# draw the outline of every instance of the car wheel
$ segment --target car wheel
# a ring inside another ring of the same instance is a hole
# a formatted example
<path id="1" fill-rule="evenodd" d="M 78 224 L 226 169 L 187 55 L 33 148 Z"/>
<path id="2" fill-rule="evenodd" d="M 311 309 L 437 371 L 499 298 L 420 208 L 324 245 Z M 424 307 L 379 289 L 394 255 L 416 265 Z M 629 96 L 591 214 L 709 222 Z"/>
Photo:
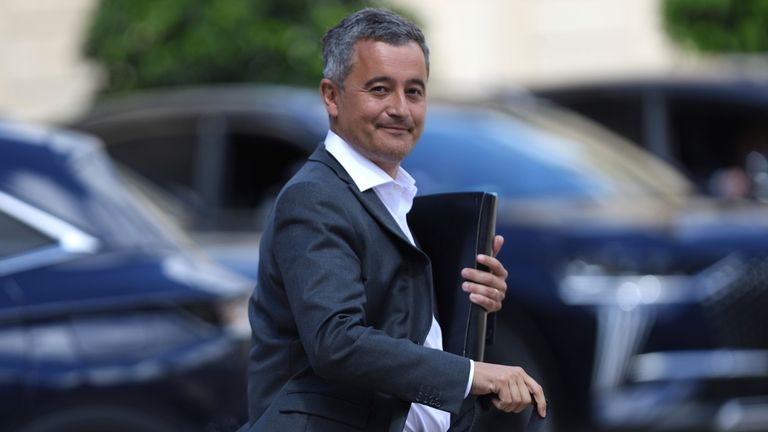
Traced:
<path id="1" fill-rule="evenodd" d="M 179 425 L 173 424 L 137 410 L 129 408 L 105 406 L 82 407 L 68 408 L 64 411 L 58 411 L 47 415 L 22 428 L 19 432 L 170 432 L 186 430 Z"/>
<path id="2" fill-rule="evenodd" d="M 544 388 L 549 402 L 552 400 L 551 387 L 553 380 L 544 373 L 544 355 L 534 348 L 535 342 L 521 336 L 522 331 L 519 325 L 504 322 L 499 318 L 496 328 L 495 343 L 487 347 L 485 355 L 485 361 L 492 363 L 520 366 Z M 479 411 L 472 431 L 477 432 L 507 431 L 514 432 L 524 432 L 532 412 L 531 407 L 518 414 L 502 412 L 491 405 L 486 409 Z M 552 432 L 556 430 L 556 411 L 550 410 L 539 431 L 544 432 Z"/>

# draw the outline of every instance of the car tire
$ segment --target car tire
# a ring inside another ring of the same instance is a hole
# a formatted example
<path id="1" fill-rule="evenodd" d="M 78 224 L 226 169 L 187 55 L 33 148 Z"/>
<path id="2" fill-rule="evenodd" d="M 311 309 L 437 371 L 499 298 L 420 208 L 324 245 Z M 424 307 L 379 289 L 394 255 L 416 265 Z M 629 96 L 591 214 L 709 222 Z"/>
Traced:
<path id="1" fill-rule="evenodd" d="M 513 323 L 505 322 L 499 319 L 496 325 L 495 343 L 486 348 L 484 361 L 492 363 L 520 366 L 543 387 L 547 396 L 548 402 L 552 401 L 551 384 L 555 381 L 545 372 L 544 362 L 546 357 L 543 353 L 541 348 L 537 349 L 533 347 L 540 346 L 531 338 L 522 337 L 521 333 L 527 333 L 528 326 L 524 326 L 520 323 Z M 472 431 L 477 432 L 509 431 L 514 432 L 524 432 L 532 413 L 532 408 L 528 408 L 518 414 L 502 412 L 491 405 L 488 409 L 479 410 Z M 557 430 L 556 413 L 550 410 L 539 431 L 544 432 L 553 432 Z"/>
<path id="2" fill-rule="evenodd" d="M 135 409 L 111 406 L 90 406 L 86 407 L 75 407 L 50 413 L 21 428 L 18 432 L 164 432 L 170 432 L 188 430 L 180 425 L 165 421 Z"/>

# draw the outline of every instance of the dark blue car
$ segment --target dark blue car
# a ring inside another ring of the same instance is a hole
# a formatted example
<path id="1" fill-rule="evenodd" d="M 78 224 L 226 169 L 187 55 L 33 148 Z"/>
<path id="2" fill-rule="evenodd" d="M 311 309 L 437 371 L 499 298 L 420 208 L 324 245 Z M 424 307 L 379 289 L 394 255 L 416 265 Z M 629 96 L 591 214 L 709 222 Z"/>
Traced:
<path id="1" fill-rule="evenodd" d="M 485 189 L 499 194 L 498 232 L 508 239 L 501 257 L 510 273 L 508 297 L 498 319 L 497 339 L 486 355 L 490 360 L 526 364 L 548 389 L 556 429 L 737 430 L 746 427 L 768 428 L 763 412 L 768 408 L 768 277 L 768 207 L 745 203 L 731 207 L 692 193 L 693 187 L 667 165 L 569 114 L 541 105 L 527 106 L 510 115 L 491 109 L 461 106 L 433 106 L 424 136 L 404 165 L 416 177 L 421 193 Z M 484 423 L 490 431 L 505 421 L 503 415 L 491 413 Z"/>
<path id="2" fill-rule="evenodd" d="M 220 430 L 243 421 L 245 410 L 244 342 L 248 336 L 244 302 L 252 286 L 249 280 L 215 265 L 190 246 L 177 229 L 120 180 L 97 140 L 81 134 L 0 121 L 0 430 L 17 432 L 168 431 Z"/>
<path id="3" fill-rule="evenodd" d="M 738 430 L 768 428 L 768 317 L 763 311 L 768 310 L 768 208 L 751 203 L 727 206 L 696 194 L 692 185 L 670 166 L 608 132 L 567 113 L 532 100 L 511 109 L 481 104 L 431 102 L 424 135 L 404 165 L 416 177 L 420 194 L 480 190 L 499 194 L 497 228 L 507 241 L 500 258 L 510 272 L 508 297 L 497 319 L 495 342 L 485 353 L 493 361 L 522 365 L 545 386 L 552 408 L 544 427 L 550 430 Z M 195 235 L 239 238 L 241 232 L 257 232 L 274 193 L 323 138 L 328 122 L 317 92 L 284 88 L 236 87 L 198 88 L 139 95 L 102 104 L 75 126 L 102 137 L 110 153 L 177 198 Z M 490 411 L 481 419 L 476 430 L 502 430 L 526 419 Z"/>

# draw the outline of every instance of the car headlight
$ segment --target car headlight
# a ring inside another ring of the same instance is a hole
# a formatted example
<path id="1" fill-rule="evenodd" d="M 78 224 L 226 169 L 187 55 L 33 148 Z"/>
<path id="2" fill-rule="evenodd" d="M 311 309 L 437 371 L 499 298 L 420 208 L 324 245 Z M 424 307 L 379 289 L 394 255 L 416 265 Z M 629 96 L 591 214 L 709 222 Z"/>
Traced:
<path id="1" fill-rule="evenodd" d="M 601 266 L 580 261 L 574 261 L 567 266 L 559 285 L 559 294 L 562 301 L 570 305 L 612 306 L 628 311 L 642 305 L 667 304 L 699 301 L 703 298 L 708 297 L 730 285 L 741 273 L 743 265 L 742 260 L 736 255 L 729 255 L 698 273 L 692 275 L 684 274 L 672 274 L 666 275 L 629 273 L 617 274 L 608 272 Z"/>

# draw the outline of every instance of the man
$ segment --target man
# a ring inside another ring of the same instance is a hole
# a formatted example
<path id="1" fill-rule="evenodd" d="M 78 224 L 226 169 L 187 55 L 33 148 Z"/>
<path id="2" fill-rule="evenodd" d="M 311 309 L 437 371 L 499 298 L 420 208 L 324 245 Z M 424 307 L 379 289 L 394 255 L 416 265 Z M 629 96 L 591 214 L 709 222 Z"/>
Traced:
<path id="1" fill-rule="evenodd" d="M 243 429 L 253 431 L 446 431 L 468 394 L 495 394 L 494 404 L 501 410 L 519 412 L 536 400 L 542 417 L 547 410 L 542 388 L 520 368 L 476 362 L 442 351 L 441 331 L 433 315 L 433 289 L 428 258 L 416 247 L 405 218 L 416 191 L 413 179 L 399 165 L 410 152 L 423 131 L 428 73 L 428 50 L 422 33 L 415 25 L 386 10 L 364 9 L 343 20 L 323 37 L 324 77 L 319 87 L 330 118 L 330 130 L 326 139 L 280 193 L 261 241 L 259 279 L 249 309 L 253 333 L 248 386 L 250 423 Z M 496 258 L 482 255 L 477 258 L 490 272 L 463 268 L 464 287 L 471 301 L 493 312 L 499 310 L 506 291 L 507 272 Z M 494 249 L 497 253 L 503 241 L 497 236 Z"/>

